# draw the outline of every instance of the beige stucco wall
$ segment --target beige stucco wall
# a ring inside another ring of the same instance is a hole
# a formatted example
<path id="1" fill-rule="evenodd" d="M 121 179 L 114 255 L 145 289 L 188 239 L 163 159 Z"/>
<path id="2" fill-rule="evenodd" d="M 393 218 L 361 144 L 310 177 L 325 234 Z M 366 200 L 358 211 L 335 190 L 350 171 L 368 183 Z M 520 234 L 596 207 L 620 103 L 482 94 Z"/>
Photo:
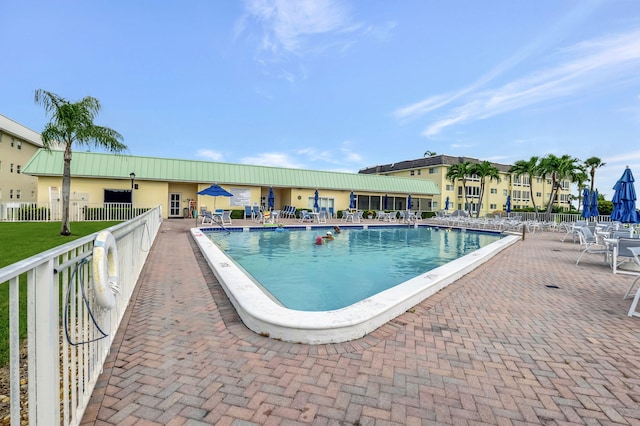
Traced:
<path id="1" fill-rule="evenodd" d="M 39 148 L 26 140 L 10 134 L 0 131 L 0 202 L 31 202 L 36 201 L 38 184 L 36 177 L 19 173 Z M 14 197 L 9 197 L 12 192 Z"/>

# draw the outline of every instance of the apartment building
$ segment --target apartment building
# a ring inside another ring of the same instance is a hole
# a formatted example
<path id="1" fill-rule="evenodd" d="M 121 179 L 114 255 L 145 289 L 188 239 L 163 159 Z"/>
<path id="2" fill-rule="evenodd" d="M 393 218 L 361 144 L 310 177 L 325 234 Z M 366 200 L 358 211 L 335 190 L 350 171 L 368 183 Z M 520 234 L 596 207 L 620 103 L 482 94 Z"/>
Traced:
<path id="1" fill-rule="evenodd" d="M 35 202 L 37 198 L 37 177 L 21 173 L 24 167 L 37 151 L 43 146 L 40 134 L 0 114 L 0 203 L 15 202 Z"/>
<path id="2" fill-rule="evenodd" d="M 533 201 L 539 209 L 544 209 L 551 195 L 552 183 L 550 178 L 535 177 L 531 180 L 527 175 L 517 177 L 508 172 L 512 165 L 496 163 L 491 164 L 497 168 L 500 177 L 500 181 L 486 179 L 486 185 L 483 200 L 479 199 L 481 179 L 477 176 L 468 176 L 466 182 L 467 198 L 463 191 L 463 186 L 460 180 L 453 182 L 445 176 L 452 165 L 467 162 L 474 164 L 480 163 L 484 160 L 467 157 L 460 157 L 445 155 L 434 155 L 427 157 L 382 165 L 361 169 L 358 173 L 367 174 L 374 174 L 432 180 L 440 189 L 440 194 L 435 196 L 432 200 L 432 204 L 426 208 L 434 211 L 444 210 L 448 198 L 450 210 L 470 210 L 475 213 L 480 209 L 480 216 L 506 210 L 507 197 L 511 196 L 511 209 L 517 209 L 533 207 Z M 560 183 L 562 187 L 559 191 L 555 201 L 558 206 L 565 210 L 571 209 L 570 181 L 566 180 Z"/>

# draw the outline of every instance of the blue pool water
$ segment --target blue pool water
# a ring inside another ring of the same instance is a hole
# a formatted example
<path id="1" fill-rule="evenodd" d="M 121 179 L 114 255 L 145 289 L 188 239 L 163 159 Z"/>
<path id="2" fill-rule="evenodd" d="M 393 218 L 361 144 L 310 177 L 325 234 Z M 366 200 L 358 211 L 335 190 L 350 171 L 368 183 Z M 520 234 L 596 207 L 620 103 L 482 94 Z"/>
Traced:
<path id="1" fill-rule="evenodd" d="M 334 234 L 335 239 L 318 246 L 314 244 L 316 236 L 325 234 L 328 229 L 274 231 L 273 229 L 258 232 L 206 233 L 210 238 L 280 303 L 290 309 L 309 311 L 326 311 L 345 307 L 399 284 L 500 239 L 501 235 L 424 227 L 383 227 L 366 229 L 343 229 L 340 234 Z"/>

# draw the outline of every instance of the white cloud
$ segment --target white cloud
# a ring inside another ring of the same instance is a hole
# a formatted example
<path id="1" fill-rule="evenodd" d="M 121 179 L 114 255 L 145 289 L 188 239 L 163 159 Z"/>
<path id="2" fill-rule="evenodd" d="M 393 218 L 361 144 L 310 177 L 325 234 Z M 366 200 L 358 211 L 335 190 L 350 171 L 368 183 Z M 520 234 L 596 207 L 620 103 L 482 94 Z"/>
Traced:
<path id="1" fill-rule="evenodd" d="M 242 158 L 240 162 L 243 164 L 260 165 L 265 166 L 269 166 L 287 168 L 303 168 L 303 166 L 299 163 L 290 158 L 287 154 L 281 153 L 263 153 L 256 156 Z"/>
<path id="2" fill-rule="evenodd" d="M 455 95 L 439 95 L 444 99 L 435 104 L 431 101 L 439 96 L 428 98 L 426 106 L 415 105 L 401 109 L 401 111 L 433 110 L 432 104 L 440 107 L 462 97 L 462 102 L 447 112 L 445 117 L 429 125 L 422 134 L 426 136 L 433 136 L 450 126 L 464 122 L 483 119 L 547 101 L 570 96 L 576 96 L 590 91 L 595 87 L 601 88 L 607 84 L 616 84 L 623 78 L 635 78 L 640 61 L 640 30 L 584 42 L 565 50 L 566 60 L 555 67 L 544 69 L 503 85 L 504 86 L 480 92 L 464 89 Z"/>
<path id="3" fill-rule="evenodd" d="M 209 160 L 216 161 L 220 161 L 222 158 L 222 153 L 215 151 L 207 149 L 201 149 L 196 152 L 196 156 L 201 157 Z"/>
<path id="4" fill-rule="evenodd" d="M 332 0 L 247 0 L 245 4 L 246 14 L 236 25 L 236 31 L 241 32 L 246 31 L 250 24 L 246 21 L 253 19 L 262 25 L 262 34 L 260 44 L 261 49 L 276 54 L 284 52 L 293 53 L 300 53 L 306 46 L 309 38 L 320 35 L 349 32 L 355 30 L 359 26 L 351 21 L 349 11 L 344 2 L 340 2 Z"/>

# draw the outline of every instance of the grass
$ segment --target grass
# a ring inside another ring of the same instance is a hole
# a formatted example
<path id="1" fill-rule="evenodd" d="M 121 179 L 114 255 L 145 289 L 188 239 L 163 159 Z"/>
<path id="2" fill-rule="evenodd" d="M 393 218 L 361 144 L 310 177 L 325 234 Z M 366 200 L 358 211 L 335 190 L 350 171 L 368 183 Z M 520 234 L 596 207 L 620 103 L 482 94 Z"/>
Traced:
<path id="1" fill-rule="evenodd" d="M 63 236 L 59 234 L 61 226 L 60 222 L 22 222 L 16 223 L 0 222 L 0 268 L 10 265 L 39 253 L 112 226 L 120 222 L 109 221 L 111 222 L 73 222 L 70 227 L 72 232 L 71 236 Z M 0 288 L 0 366 L 6 365 L 9 359 L 9 283 L 1 283 Z M 24 273 L 20 278 L 20 305 L 19 310 L 20 334 L 21 340 L 26 336 L 27 323 L 26 292 L 26 277 Z"/>

